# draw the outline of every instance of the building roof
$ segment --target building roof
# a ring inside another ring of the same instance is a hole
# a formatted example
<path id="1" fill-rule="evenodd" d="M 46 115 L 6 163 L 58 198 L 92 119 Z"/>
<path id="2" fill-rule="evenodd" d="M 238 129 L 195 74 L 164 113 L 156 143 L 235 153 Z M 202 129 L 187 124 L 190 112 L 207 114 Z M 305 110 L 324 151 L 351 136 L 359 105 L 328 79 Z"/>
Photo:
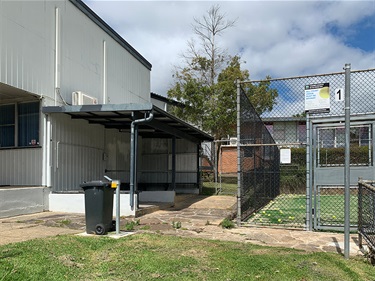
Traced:
<path id="1" fill-rule="evenodd" d="M 147 138 L 169 138 L 176 136 L 177 138 L 186 139 L 196 143 L 204 141 L 212 141 L 213 137 L 208 134 L 149 103 L 143 104 L 113 104 L 91 105 L 65 106 L 49 106 L 41 108 L 43 113 L 52 114 L 66 114 L 70 116 L 74 119 L 83 119 L 89 122 L 89 124 L 98 124 L 102 125 L 106 128 L 110 128 L 117 129 L 123 132 L 130 132 L 132 120 L 145 118 L 149 113 L 153 113 L 153 119 L 148 122 L 138 124 L 138 132 L 140 136 Z"/>
<path id="2" fill-rule="evenodd" d="M 88 17 L 117 42 L 124 48 L 135 58 L 144 65 L 147 69 L 151 70 L 152 66 L 150 62 L 149 62 L 139 53 L 126 41 L 102 19 L 82 1 L 80 0 L 68 0 L 74 5 Z"/>
<path id="3" fill-rule="evenodd" d="M 185 105 L 179 102 L 174 100 L 160 95 L 155 93 L 151 92 L 151 98 L 168 104 L 180 107 L 184 107 Z"/>

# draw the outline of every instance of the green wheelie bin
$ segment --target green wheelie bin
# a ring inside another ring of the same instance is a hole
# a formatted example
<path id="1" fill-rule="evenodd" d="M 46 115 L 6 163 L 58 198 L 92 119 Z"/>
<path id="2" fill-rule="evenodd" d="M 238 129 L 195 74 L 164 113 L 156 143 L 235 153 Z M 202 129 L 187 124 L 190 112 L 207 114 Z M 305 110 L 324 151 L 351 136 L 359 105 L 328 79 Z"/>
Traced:
<path id="1" fill-rule="evenodd" d="M 108 231 L 113 231 L 115 226 L 113 219 L 113 201 L 114 189 L 111 188 L 111 183 L 106 181 L 96 180 L 97 181 L 84 182 L 79 186 L 84 190 L 85 198 L 85 209 L 86 231 L 89 234 L 105 235 Z"/>

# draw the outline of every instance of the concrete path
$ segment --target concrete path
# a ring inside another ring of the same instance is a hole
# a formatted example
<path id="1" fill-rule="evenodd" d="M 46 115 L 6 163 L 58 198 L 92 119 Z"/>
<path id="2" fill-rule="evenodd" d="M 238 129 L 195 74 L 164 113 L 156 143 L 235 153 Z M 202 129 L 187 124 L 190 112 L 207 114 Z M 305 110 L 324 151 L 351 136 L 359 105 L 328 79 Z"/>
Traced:
<path id="1" fill-rule="evenodd" d="M 245 227 L 229 229 L 223 229 L 219 224 L 226 217 L 234 216 L 236 202 L 236 198 L 228 196 L 213 196 L 181 195 L 176 197 L 176 201 L 174 207 L 160 206 L 160 210 L 136 218 L 140 224 L 136 227 L 135 232 L 161 233 L 167 235 L 176 235 L 180 236 L 222 240 L 273 246 L 280 246 L 310 251 L 336 252 L 340 254 L 344 253 L 344 237 L 343 233 L 313 232 L 298 230 L 252 227 Z M 35 214 L 0 219 L 0 245 L 32 239 L 58 235 L 83 233 L 85 229 L 85 217 L 81 214 L 60 213 L 52 212 L 44 212 Z M 358 247 L 358 235 L 351 235 L 350 244 L 350 255 L 362 255 Z M 122 231 L 126 223 L 135 218 L 121 218 Z M 180 228 L 176 227 L 177 223 L 181 224 Z"/>

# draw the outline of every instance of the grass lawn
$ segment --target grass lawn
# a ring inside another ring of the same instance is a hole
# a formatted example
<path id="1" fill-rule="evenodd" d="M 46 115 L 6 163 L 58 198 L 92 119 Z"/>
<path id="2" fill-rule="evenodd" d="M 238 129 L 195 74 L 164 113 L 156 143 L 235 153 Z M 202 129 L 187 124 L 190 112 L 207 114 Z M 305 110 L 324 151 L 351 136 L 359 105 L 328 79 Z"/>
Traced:
<path id="1" fill-rule="evenodd" d="M 106 237 L 95 237 L 61 236 L 45 239 L 40 239 L 7 245 L 0 247 L 0 280 L 142 280 L 282 280 L 375 280 L 375 269 L 363 258 L 353 258 L 346 260 L 338 254 L 320 253 L 312 253 L 291 249 L 268 247 L 241 243 L 217 241 L 150 234 L 136 234 L 116 240 Z"/>
<path id="2" fill-rule="evenodd" d="M 202 194 L 205 195 L 211 195 L 216 194 L 216 188 L 219 189 L 220 189 L 221 186 L 221 190 L 219 194 L 226 195 L 236 195 L 237 193 L 237 184 L 227 183 L 223 183 L 207 182 L 203 182 L 202 187 Z"/>

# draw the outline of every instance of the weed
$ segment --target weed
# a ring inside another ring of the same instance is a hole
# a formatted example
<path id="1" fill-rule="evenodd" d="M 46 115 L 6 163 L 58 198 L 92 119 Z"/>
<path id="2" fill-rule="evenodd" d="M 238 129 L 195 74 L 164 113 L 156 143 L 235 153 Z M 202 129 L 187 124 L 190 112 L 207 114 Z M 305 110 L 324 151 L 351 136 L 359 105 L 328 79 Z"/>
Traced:
<path id="1" fill-rule="evenodd" d="M 225 218 L 220 224 L 222 227 L 228 229 L 233 228 L 235 227 L 235 223 L 229 219 L 227 218 Z"/>
<path id="2" fill-rule="evenodd" d="M 151 229 L 150 225 L 146 225 L 140 228 L 142 230 L 150 230 Z"/>
<path id="3" fill-rule="evenodd" d="M 71 220 L 67 219 L 62 220 L 60 221 L 60 225 L 64 225 L 67 226 L 71 224 Z"/>
<path id="4" fill-rule="evenodd" d="M 139 225 L 139 220 L 135 221 L 126 222 L 125 226 L 125 230 L 128 231 L 133 231 L 135 226 Z"/>
<path id="5" fill-rule="evenodd" d="M 172 223 L 172 227 L 176 229 L 180 229 L 181 227 L 181 222 L 179 221 L 175 222 L 174 220 Z"/>

